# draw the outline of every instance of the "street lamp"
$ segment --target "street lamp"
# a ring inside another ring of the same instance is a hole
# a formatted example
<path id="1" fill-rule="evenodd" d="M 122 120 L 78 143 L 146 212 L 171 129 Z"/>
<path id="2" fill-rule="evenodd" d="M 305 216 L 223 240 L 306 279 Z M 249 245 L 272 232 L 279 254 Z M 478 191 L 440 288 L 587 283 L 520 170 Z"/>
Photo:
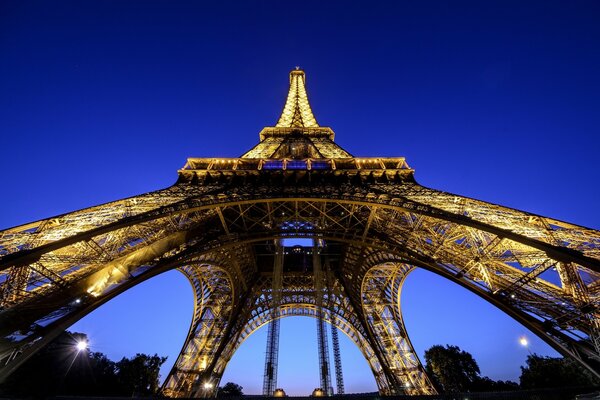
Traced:
<path id="1" fill-rule="evenodd" d="M 85 350 L 88 348 L 88 344 L 85 340 L 81 340 L 76 343 L 76 348 L 78 352 L 80 352 Z"/>
<path id="2" fill-rule="evenodd" d="M 214 385 L 211 381 L 207 380 L 202 384 L 203 392 L 204 392 L 203 397 L 207 398 L 211 397 L 215 397 L 214 396 L 212 392 L 214 387 Z"/>
<path id="3" fill-rule="evenodd" d="M 529 343 L 528 339 L 524 336 L 522 336 L 519 338 L 519 342 L 521 346 L 525 347 L 528 351 L 531 356 L 532 354 L 531 350 L 529 347 Z"/>
<path id="4" fill-rule="evenodd" d="M 529 343 L 526 337 L 523 336 L 519 338 L 519 342 L 522 346 L 527 347 Z"/>

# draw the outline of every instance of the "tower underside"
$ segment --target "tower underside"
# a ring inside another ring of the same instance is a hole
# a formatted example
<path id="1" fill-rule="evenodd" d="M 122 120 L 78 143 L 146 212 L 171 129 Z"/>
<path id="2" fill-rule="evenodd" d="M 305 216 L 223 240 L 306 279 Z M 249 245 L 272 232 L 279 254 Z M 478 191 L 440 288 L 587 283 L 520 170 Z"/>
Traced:
<path id="1" fill-rule="evenodd" d="M 271 320 L 294 315 L 306 315 L 332 322 L 356 344 L 369 363 L 381 394 L 422 394 L 435 393 L 412 346 L 402 320 L 400 293 L 405 277 L 414 268 L 426 268 L 479 295 L 530 329 L 563 355 L 573 358 L 600 377 L 600 326 L 600 231 L 428 188 L 417 184 L 404 158 L 354 158 L 333 142 L 333 130 L 318 126 L 306 99 L 302 72 L 292 73 L 290 95 L 278 124 L 261 132 L 261 143 L 238 159 L 192 158 L 180 171 L 177 183 L 168 188 L 0 231 L 0 382 L 38 350 L 80 318 L 126 290 L 165 271 L 178 268 L 192 283 L 196 302 L 190 330 L 180 354 L 163 387 L 163 394 L 174 397 L 207 396 L 204 383 L 209 382 L 216 388 L 226 366 L 237 348 L 251 333 Z M 282 265 L 281 284 L 274 281 L 278 241 L 289 238 L 309 238 L 321 243 L 321 254 L 289 248 Z M 329 292 L 315 284 L 315 263 L 326 266 Z"/>
<path id="2" fill-rule="evenodd" d="M 263 287 L 272 288 L 274 239 L 301 237 L 322 239 L 333 254 L 327 257 L 343 300 L 334 308 L 341 317 L 335 324 L 353 339 L 368 360 L 382 393 L 426 393 L 432 391 L 403 326 L 398 300 L 402 281 L 382 291 L 376 274 L 400 268 L 427 268 L 478 294 L 518 320 L 562 353 L 597 371 L 597 318 L 595 304 L 597 297 L 599 232 L 489 204 L 425 188 L 413 182 L 407 170 L 370 170 L 338 171 L 233 172 L 213 175 L 183 172 L 179 183 L 171 188 L 2 232 L 3 310 L 0 315 L 2 378 L 68 326 L 119 293 L 165 270 L 178 268 L 188 276 L 196 292 L 197 305 L 188 339 L 165 387 L 165 395 L 194 396 L 202 379 L 218 380 L 234 351 L 246 336 L 273 317 Z M 280 315 L 316 315 L 315 297 L 303 297 L 314 287 L 311 270 L 284 272 Z M 553 273 L 558 281 L 554 284 L 548 273 Z M 304 278 L 305 284 L 293 283 Z"/>

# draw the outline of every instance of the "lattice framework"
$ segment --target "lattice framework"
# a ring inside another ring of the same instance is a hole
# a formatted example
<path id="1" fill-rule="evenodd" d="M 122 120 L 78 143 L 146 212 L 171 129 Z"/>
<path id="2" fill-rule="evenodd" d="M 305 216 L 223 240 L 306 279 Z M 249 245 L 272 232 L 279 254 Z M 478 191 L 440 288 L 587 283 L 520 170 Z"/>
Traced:
<path id="1" fill-rule="evenodd" d="M 204 396 L 212 394 L 202 384 L 208 381 L 216 387 L 229 360 L 246 337 L 270 320 L 293 315 L 319 316 L 335 325 L 354 341 L 367 359 L 382 394 L 425 394 L 434 392 L 404 329 L 399 299 L 405 276 L 414 268 L 426 268 L 474 292 L 518 320 L 558 350 L 599 375 L 600 326 L 598 310 L 600 291 L 600 231 L 420 186 L 404 158 L 355 158 L 334 143 L 332 129 L 306 123 L 304 102 L 293 102 L 295 122 L 262 129 L 260 144 L 238 159 L 190 159 L 180 171 L 177 183 L 168 188 L 0 231 L 0 380 L 75 321 L 126 290 L 169 269 L 177 268 L 189 278 L 195 293 L 195 307 L 191 327 L 181 353 L 162 390 L 172 397 Z M 317 291 L 312 270 L 283 273 L 278 312 L 272 304 L 273 247 L 268 243 L 291 237 L 307 237 L 324 242 L 328 251 L 318 260 L 331 266 L 332 292 Z M 296 95 L 305 96 L 304 79 L 295 74 Z"/>

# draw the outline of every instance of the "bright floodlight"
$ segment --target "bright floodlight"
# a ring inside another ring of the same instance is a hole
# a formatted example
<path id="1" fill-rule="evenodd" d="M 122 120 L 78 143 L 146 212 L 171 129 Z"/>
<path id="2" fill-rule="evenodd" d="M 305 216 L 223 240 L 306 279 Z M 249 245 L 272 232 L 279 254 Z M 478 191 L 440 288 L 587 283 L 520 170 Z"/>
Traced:
<path id="1" fill-rule="evenodd" d="M 211 389 L 213 386 L 214 385 L 210 382 L 205 382 L 203 385 L 204 388 L 207 389 Z"/>
<path id="2" fill-rule="evenodd" d="M 522 346 L 527 347 L 528 345 L 528 341 L 526 337 L 521 337 L 519 340 L 519 342 Z"/>
<path id="3" fill-rule="evenodd" d="M 76 347 L 78 351 L 82 351 L 86 349 L 87 349 L 88 345 L 86 341 L 85 341 L 82 340 L 77 342 Z"/>

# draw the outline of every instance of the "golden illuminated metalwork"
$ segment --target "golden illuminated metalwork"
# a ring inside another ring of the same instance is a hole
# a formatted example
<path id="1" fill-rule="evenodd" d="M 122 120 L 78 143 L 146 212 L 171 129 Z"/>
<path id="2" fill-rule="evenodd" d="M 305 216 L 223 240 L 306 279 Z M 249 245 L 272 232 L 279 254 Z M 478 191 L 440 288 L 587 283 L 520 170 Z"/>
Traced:
<path id="1" fill-rule="evenodd" d="M 290 72 L 290 87 L 284 108 L 276 127 L 289 127 L 298 128 L 319 127 L 312 112 L 308 99 L 305 86 L 305 75 L 304 71 L 298 69 Z"/>
<path id="2" fill-rule="evenodd" d="M 179 172 L 179 180 L 168 188 L 0 231 L 0 380 L 71 324 L 114 297 L 145 280 L 175 267 L 189 278 L 196 296 L 193 320 L 184 346 L 162 390 L 165 395 L 175 397 L 204 396 L 214 393 L 228 361 L 245 338 L 272 319 L 296 315 L 319 316 L 332 323 L 356 344 L 367 360 L 382 394 L 428 394 L 434 391 L 412 347 L 401 316 L 400 293 L 405 277 L 415 268 L 426 268 L 481 296 L 517 320 L 560 352 L 599 375 L 600 327 L 598 309 L 600 290 L 600 231 L 420 186 L 404 158 L 355 158 L 333 142 L 333 130 L 317 125 L 306 97 L 304 72 L 297 70 L 290 75 L 290 92 L 278 125 L 261 130 L 259 144 L 237 159 L 190 158 Z M 272 279 L 278 242 L 291 237 L 312 238 L 319 243 L 319 256 L 312 247 L 297 249 L 282 247 L 286 255 L 280 284 Z M 315 285 L 314 262 L 329 266 L 321 285 Z M 273 287 L 280 288 L 273 300 Z"/>

